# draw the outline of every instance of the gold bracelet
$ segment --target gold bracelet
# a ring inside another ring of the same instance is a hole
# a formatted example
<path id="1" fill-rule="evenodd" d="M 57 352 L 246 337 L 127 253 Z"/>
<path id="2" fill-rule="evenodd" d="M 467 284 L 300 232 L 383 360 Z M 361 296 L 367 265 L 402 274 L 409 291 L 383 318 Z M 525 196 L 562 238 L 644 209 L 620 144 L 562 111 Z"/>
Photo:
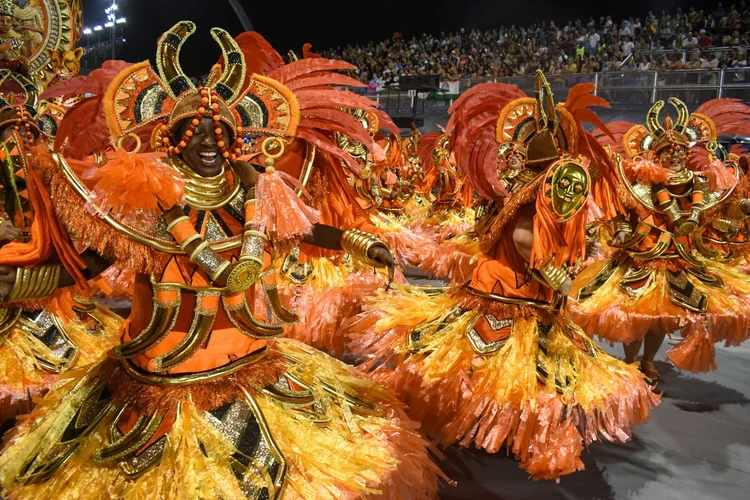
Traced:
<path id="1" fill-rule="evenodd" d="M 541 275 L 549 286 L 555 290 L 559 290 L 562 285 L 568 278 L 568 274 L 566 268 L 558 268 L 553 265 L 553 258 L 551 258 L 541 263 L 539 271 Z"/>
<path id="2" fill-rule="evenodd" d="M 227 279 L 226 287 L 230 292 L 235 293 L 243 292 L 250 288 L 257 280 L 260 274 L 262 263 L 255 260 L 242 260 L 235 264 Z"/>
<path id="3" fill-rule="evenodd" d="M 181 249 L 186 252 L 189 244 L 201 238 L 201 236 L 197 233 L 195 233 L 189 236 L 182 242 L 180 244 Z"/>
<path id="4" fill-rule="evenodd" d="M 672 223 L 677 222 L 681 217 L 677 209 L 676 204 L 673 200 L 670 204 L 663 209 L 665 214 L 666 214 Z"/>
<path id="5" fill-rule="evenodd" d="M 197 247 L 190 260 L 198 265 L 211 277 L 212 281 L 219 277 L 229 264 L 229 261 L 222 258 L 212 249 L 209 246 L 207 242 L 204 242 Z"/>
<path id="6" fill-rule="evenodd" d="M 617 219 L 614 225 L 615 233 L 622 232 L 629 233 L 627 234 L 632 234 L 633 230 L 632 226 L 628 220 L 621 219 Z"/>
<path id="7" fill-rule="evenodd" d="M 686 234 L 693 233 L 697 228 L 700 222 L 700 216 L 702 212 L 702 208 L 694 206 L 691 211 L 691 214 L 688 219 L 681 224 L 678 231 L 682 234 Z"/>
<path id="8" fill-rule="evenodd" d="M 227 260 L 224 260 L 214 272 L 211 276 L 211 282 L 215 282 L 231 264 L 231 262 Z"/>
<path id="9" fill-rule="evenodd" d="M 382 263 L 369 257 L 369 253 L 370 249 L 376 246 L 380 246 L 388 250 L 387 245 L 383 241 L 368 233 L 356 229 L 347 231 L 342 235 L 341 244 L 343 250 L 354 258 L 368 266 L 375 267 L 384 267 Z"/>
<path id="10" fill-rule="evenodd" d="M 5 303 L 34 300 L 38 300 L 52 295 L 58 289 L 62 268 L 59 264 L 47 264 L 29 268 L 17 268 L 16 273 L 16 280 L 11 291 L 5 301 Z"/>
<path id="11" fill-rule="evenodd" d="M 190 220 L 188 216 L 181 216 L 176 219 L 170 223 L 169 223 L 167 227 L 167 231 L 171 232 L 176 226 L 185 221 L 189 221 Z"/>
<path id="12" fill-rule="evenodd" d="M 195 262 L 195 260 L 198 254 L 204 250 L 209 246 L 207 242 L 206 241 L 202 241 L 193 251 L 189 256 L 189 260 L 193 262 Z"/>
<path id="13" fill-rule="evenodd" d="M 243 241 L 239 260 L 242 261 L 252 260 L 259 261 L 262 265 L 263 259 L 263 254 L 268 238 L 264 233 L 254 230 L 246 230 L 243 235 Z"/>

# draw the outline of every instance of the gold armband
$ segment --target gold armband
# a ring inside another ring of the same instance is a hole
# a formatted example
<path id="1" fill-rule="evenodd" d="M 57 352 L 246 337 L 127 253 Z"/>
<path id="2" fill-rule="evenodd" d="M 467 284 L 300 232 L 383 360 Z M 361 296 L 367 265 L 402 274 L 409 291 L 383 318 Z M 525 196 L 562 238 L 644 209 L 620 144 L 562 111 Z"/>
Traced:
<path id="1" fill-rule="evenodd" d="M 376 246 L 381 246 L 387 250 L 386 243 L 369 233 L 358 230 L 348 230 L 342 235 L 341 244 L 343 250 L 354 258 L 368 266 L 375 267 L 384 267 L 383 264 L 369 257 L 369 253 L 370 249 Z"/>
<path id="2" fill-rule="evenodd" d="M 203 240 L 195 249 L 189 257 L 191 261 L 198 265 L 208 274 L 212 281 L 217 280 L 230 264 L 230 262 L 220 257 L 214 250 L 210 248 L 208 243 Z"/>
<path id="3" fill-rule="evenodd" d="M 670 204 L 663 208 L 664 212 L 672 223 L 677 222 L 681 217 L 681 216 L 677 208 L 676 202 L 672 201 Z"/>
<path id="4" fill-rule="evenodd" d="M 742 210 L 741 205 L 743 200 L 738 200 L 732 202 L 728 205 L 726 213 L 729 218 L 742 221 L 748 219 L 750 215 L 747 214 Z"/>
<path id="5" fill-rule="evenodd" d="M 171 232 L 175 227 L 184 222 L 190 222 L 190 220 L 188 216 L 182 216 L 177 218 L 170 223 L 169 223 L 167 227 L 167 231 Z"/>
<path id="6" fill-rule="evenodd" d="M 712 227 L 718 231 L 724 233 L 734 233 L 740 229 L 740 225 L 737 221 L 728 219 L 719 219 L 712 222 Z"/>
<path id="7" fill-rule="evenodd" d="M 559 290 L 562 285 L 568 278 L 567 267 L 558 268 L 553 265 L 553 259 L 551 258 L 541 263 L 539 271 L 543 279 L 549 286 L 555 290 Z"/>
<path id="8" fill-rule="evenodd" d="M 62 267 L 58 264 L 47 264 L 30 268 L 22 267 L 16 269 L 16 279 L 12 289 L 5 301 L 6 303 L 15 302 L 37 300 L 52 296 L 58 287 L 60 279 Z"/>

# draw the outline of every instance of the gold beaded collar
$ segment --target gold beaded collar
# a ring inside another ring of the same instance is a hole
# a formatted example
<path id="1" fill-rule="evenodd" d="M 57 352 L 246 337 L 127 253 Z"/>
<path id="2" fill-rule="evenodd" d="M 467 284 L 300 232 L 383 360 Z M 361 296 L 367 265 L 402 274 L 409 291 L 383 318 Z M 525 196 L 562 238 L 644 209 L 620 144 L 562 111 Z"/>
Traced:
<path id="1" fill-rule="evenodd" d="M 693 180 L 693 172 L 683 167 L 679 172 L 671 173 L 668 178 L 666 184 L 672 186 L 683 185 Z"/>
<path id="2" fill-rule="evenodd" d="M 220 208 L 230 202 L 237 194 L 240 188 L 240 182 L 236 181 L 234 186 L 231 190 L 227 178 L 224 165 L 220 174 L 212 177 L 204 177 L 198 174 L 193 170 L 177 155 L 169 154 L 168 160 L 181 174 L 185 181 L 185 196 L 188 206 L 197 210 L 212 210 Z"/>

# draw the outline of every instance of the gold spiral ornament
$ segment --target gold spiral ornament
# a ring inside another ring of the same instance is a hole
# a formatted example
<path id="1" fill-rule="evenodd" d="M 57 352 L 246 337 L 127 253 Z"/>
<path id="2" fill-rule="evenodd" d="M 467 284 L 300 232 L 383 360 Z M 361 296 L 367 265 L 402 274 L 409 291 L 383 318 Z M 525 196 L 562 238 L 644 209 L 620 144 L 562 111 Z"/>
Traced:
<path id="1" fill-rule="evenodd" d="M 136 134 L 132 132 L 126 134 L 117 139 L 116 144 L 117 149 L 123 149 L 123 143 L 125 139 L 130 138 L 135 139 L 136 145 L 134 149 L 130 151 L 125 152 L 132 153 L 139 153 L 141 149 L 142 143 L 142 139 Z"/>
<path id="2" fill-rule="evenodd" d="M 256 282 L 260 273 L 261 263 L 255 260 L 246 260 L 236 263 L 227 280 L 227 288 L 230 292 L 235 293 L 246 291 L 248 289 Z"/>

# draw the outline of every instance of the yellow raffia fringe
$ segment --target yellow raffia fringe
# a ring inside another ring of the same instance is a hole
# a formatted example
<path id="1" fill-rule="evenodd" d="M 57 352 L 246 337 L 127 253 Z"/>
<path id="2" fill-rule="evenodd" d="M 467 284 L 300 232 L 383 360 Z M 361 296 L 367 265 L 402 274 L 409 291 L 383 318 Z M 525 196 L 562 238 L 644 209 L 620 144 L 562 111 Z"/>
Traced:
<path id="1" fill-rule="evenodd" d="M 0 338 L 0 379 L 5 389 L 20 393 L 24 391 L 26 387 L 42 385 L 50 374 L 40 366 L 36 356 L 61 362 L 38 338 L 21 330 L 18 326 L 14 326 L 8 333 Z M 103 323 L 104 330 L 101 335 L 92 335 L 87 332 L 85 326 L 77 319 L 72 320 L 65 323 L 66 332 L 71 340 L 79 349 L 78 355 L 75 366 L 84 366 L 94 362 L 105 352 L 118 343 L 120 326 L 124 320 L 104 307 L 100 307 L 93 312 L 93 316 Z"/>
<path id="2" fill-rule="evenodd" d="M 102 498 L 178 500 L 223 498 L 228 499 L 244 499 L 232 471 L 229 458 L 235 451 L 225 437 L 212 426 L 188 398 L 181 402 L 177 418 L 167 435 L 167 441 L 160 464 L 135 479 L 126 479 L 115 463 L 96 464 L 90 460 L 95 450 L 107 442 L 107 429 L 118 410 L 114 407 L 63 466 L 44 482 L 22 486 L 13 481 L 31 457 L 49 450 L 58 442 L 72 417 L 85 399 L 86 391 L 74 389 L 91 385 L 107 365 L 97 365 L 89 372 L 75 370 L 65 375 L 36 409 L 22 421 L 10 437 L 0 461 L 0 485 L 10 498 L 18 500 L 48 498 L 90 498 L 93 491 Z M 389 415 L 389 400 L 384 391 L 365 378 L 355 375 L 351 368 L 299 342 L 281 338 L 278 344 L 283 353 L 299 361 L 292 373 L 327 400 L 329 423 L 322 425 L 314 423 L 306 416 L 259 392 L 253 395 L 288 466 L 282 499 L 349 499 L 381 497 L 383 482 L 402 472 L 400 457 L 424 454 L 420 467 L 413 467 L 418 473 L 430 467 L 422 441 L 413 450 L 397 449 L 397 443 L 406 428 L 397 416 Z M 344 392 L 368 398 L 386 411 L 382 416 L 361 415 L 340 404 Z M 321 388 L 324 382 L 337 388 L 342 393 L 330 397 Z M 268 486 L 269 476 L 255 477 L 260 486 Z M 411 498 L 428 498 L 417 490 Z"/>

